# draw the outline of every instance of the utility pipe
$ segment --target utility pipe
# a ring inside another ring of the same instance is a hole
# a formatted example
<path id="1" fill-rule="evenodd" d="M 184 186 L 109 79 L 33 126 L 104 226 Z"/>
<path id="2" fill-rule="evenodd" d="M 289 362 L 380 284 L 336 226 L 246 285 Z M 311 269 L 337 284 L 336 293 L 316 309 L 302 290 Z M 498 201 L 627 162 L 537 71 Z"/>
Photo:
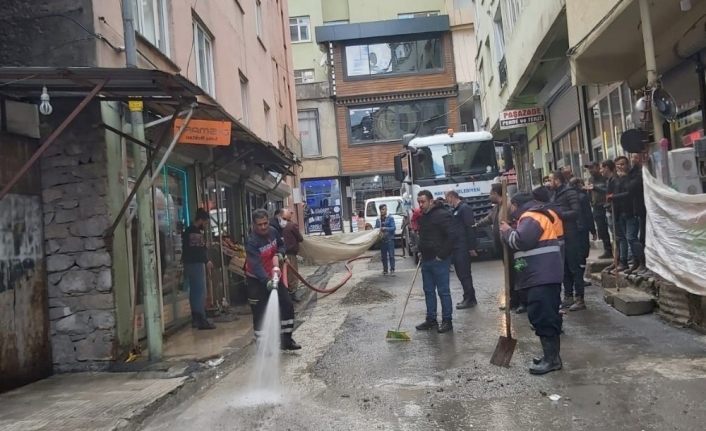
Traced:
<path id="1" fill-rule="evenodd" d="M 647 78 L 647 84 L 650 90 L 654 89 L 658 81 L 657 68 L 652 25 L 649 2 L 648 0 L 638 0 L 642 25 L 642 30 Z M 661 173 L 663 183 L 669 184 L 668 152 L 666 146 L 662 144 L 665 137 L 662 126 L 663 120 L 657 110 L 653 107 L 651 110 L 653 126 L 653 141 L 659 145 L 661 156 Z"/>

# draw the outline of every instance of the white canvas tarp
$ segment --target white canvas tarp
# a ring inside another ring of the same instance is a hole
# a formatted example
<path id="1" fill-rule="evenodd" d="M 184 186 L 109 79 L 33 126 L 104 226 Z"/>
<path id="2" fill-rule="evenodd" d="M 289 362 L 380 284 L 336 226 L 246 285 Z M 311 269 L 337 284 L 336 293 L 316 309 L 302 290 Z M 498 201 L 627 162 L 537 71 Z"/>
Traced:
<path id="1" fill-rule="evenodd" d="M 643 174 L 647 215 L 646 248 L 645 252 L 648 268 L 666 280 L 693 294 L 706 296 L 706 194 L 690 195 L 677 192 L 658 181 L 647 169 L 643 167 Z"/>
<path id="2" fill-rule="evenodd" d="M 328 236 L 306 236 L 300 246 L 299 255 L 312 264 L 320 265 L 337 262 L 346 261 L 359 256 L 376 243 L 379 237 L 380 233 L 379 229 L 375 229 L 366 231 Z"/>

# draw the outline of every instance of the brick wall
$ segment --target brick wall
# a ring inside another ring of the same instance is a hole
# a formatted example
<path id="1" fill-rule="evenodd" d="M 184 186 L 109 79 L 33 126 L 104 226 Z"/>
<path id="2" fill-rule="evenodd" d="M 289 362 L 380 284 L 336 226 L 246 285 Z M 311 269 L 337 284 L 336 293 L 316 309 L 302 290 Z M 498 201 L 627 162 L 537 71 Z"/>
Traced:
<path id="1" fill-rule="evenodd" d="M 68 371 L 104 368 L 109 360 L 114 359 L 115 321 L 111 265 L 111 256 L 105 246 L 103 235 L 110 222 L 107 204 L 107 174 L 104 135 L 100 129 L 92 126 L 100 122 L 100 110 L 95 102 L 87 108 L 46 152 L 41 160 L 46 263 L 48 282 L 50 329 L 54 368 L 58 371 Z M 50 119 L 58 121 L 66 117 L 74 104 L 54 104 L 54 113 Z"/>

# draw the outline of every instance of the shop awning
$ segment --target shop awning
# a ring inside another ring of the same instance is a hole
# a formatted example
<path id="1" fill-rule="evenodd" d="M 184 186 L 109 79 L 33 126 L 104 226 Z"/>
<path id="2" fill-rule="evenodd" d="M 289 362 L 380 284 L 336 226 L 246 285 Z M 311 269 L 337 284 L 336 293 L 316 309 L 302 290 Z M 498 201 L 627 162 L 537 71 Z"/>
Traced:
<path id="1" fill-rule="evenodd" d="M 148 69 L 79 67 L 65 68 L 41 67 L 9 67 L 0 69 L 0 95 L 9 99 L 38 103 L 43 87 L 46 86 L 52 99 L 67 98 L 88 98 L 101 101 L 121 101 L 126 102 L 132 99 L 142 99 L 146 110 L 157 116 L 171 115 L 178 106 L 184 107 L 196 104 L 193 119 L 213 119 L 230 121 L 232 125 L 232 142 L 228 149 L 236 153 L 247 149 L 255 163 L 268 170 L 284 174 L 291 174 L 291 166 L 297 163 L 293 154 L 261 139 L 232 116 L 203 90 L 181 75 Z"/>
<path id="2" fill-rule="evenodd" d="M 639 5 L 637 1 L 615 1 L 616 5 L 594 28 L 569 50 L 572 70 L 572 80 L 574 85 L 579 85 L 627 81 L 632 88 L 638 88 L 646 83 L 645 61 Z M 664 73 L 705 48 L 706 41 L 703 37 L 703 28 L 706 21 L 706 0 L 691 0 L 692 8 L 687 13 L 680 10 L 680 1 L 674 1 L 651 1 L 650 5 L 658 73 Z M 568 0 L 584 5 L 584 0 Z M 573 7 L 566 7 L 570 14 Z"/>

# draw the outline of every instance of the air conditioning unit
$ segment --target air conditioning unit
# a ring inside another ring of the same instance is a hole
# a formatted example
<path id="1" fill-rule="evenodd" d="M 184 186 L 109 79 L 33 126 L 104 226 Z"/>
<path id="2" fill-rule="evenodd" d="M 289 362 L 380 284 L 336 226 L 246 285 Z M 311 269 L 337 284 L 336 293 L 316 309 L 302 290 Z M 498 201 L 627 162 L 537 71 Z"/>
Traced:
<path id="1" fill-rule="evenodd" d="M 481 92 L 480 85 L 477 81 L 474 81 L 471 83 L 472 87 L 472 92 L 473 96 L 480 96 Z"/>
<path id="2" fill-rule="evenodd" d="M 670 151 L 668 155 L 668 160 L 670 175 L 670 181 L 672 185 L 679 192 L 687 194 L 698 194 L 703 193 L 703 190 L 696 160 L 694 148 L 683 148 Z"/>

